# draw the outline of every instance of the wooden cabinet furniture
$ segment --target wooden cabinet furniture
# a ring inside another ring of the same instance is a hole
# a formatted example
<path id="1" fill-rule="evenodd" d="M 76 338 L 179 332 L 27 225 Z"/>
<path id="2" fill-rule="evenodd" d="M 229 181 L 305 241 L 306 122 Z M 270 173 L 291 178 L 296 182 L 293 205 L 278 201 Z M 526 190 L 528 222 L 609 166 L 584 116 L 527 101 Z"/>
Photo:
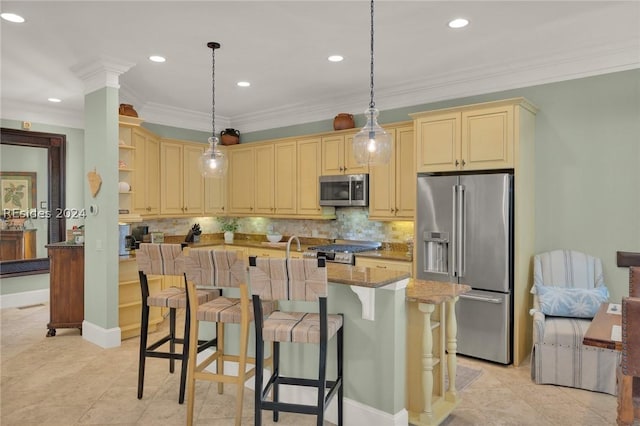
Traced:
<path id="1" fill-rule="evenodd" d="M 119 281 L 118 285 L 119 293 L 119 324 L 122 340 L 140 335 L 141 321 L 141 291 L 137 265 L 135 257 L 129 257 L 127 258 L 122 258 L 119 263 Z M 150 309 L 149 320 L 149 332 L 155 331 L 158 324 L 162 322 L 163 318 L 161 309 L 156 307 Z M 173 283 L 164 283 L 161 276 L 148 276 L 150 294 L 158 292 L 162 289 L 171 285 Z"/>
<path id="2" fill-rule="evenodd" d="M 407 262 L 403 261 L 392 260 L 371 258 L 362 256 L 356 256 L 356 266 L 368 267 L 370 268 L 381 269 L 406 272 L 412 275 L 412 262 L 408 261 Z"/>
<path id="3" fill-rule="evenodd" d="M 369 187 L 370 195 L 369 206 L 369 219 L 374 220 L 413 220 L 415 215 L 416 183 L 414 148 L 414 133 L 412 123 L 406 125 L 393 128 L 384 129 L 392 135 L 392 155 L 389 164 L 370 166 Z"/>
<path id="4" fill-rule="evenodd" d="M 247 256 L 271 257 L 276 258 L 286 258 L 286 251 L 284 250 L 265 247 L 266 248 L 250 247 L 247 251 Z M 299 252 L 291 249 L 290 254 L 290 258 L 303 258 L 303 252 Z"/>
<path id="5" fill-rule="evenodd" d="M 254 169 L 255 157 L 255 151 L 253 147 L 248 147 L 241 145 L 231 147 L 228 151 L 229 155 L 228 188 L 228 194 L 229 214 L 240 215 L 253 214 L 255 206 L 255 182 L 256 170 Z"/>
<path id="6" fill-rule="evenodd" d="M 470 286 L 420 280 L 413 280 L 406 290 L 407 310 L 407 362 L 406 371 L 407 403 L 410 423 L 414 425 L 438 425 L 459 405 L 461 398 L 456 388 L 457 354 L 457 324 L 455 305 L 460 295 L 471 290 Z M 450 378 L 447 386 L 446 377 Z"/>
<path id="7" fill-rule="evenodd" d="M 527 133 L 531 130 L 522 125 L 521 116 L 525 114 L 535 113 L 536 109 L 524 99 L 518 98 L 462 107 L 411 114 L 415 121 L 417 172 L 438 172 L 501 169 L 513 168 L 515 148 L 523 132 Z"/>
<path id="8" fill-rule="evenodd" d="M 160 214 L 165 215 L 195 216 L 204 214 L 204 181 L 198 166 L 201 157 L 205 150 L 205 145 L 167 139 L 162 139 L 160 145 L 160 165 L 162 172 L 160 176 Z"/>
<path id="9" fill-rule="evenodd" d="M 534 173 L 534 145 L 536 108 L 523 97 L 505 100 L 412 114 L 416 135 L 416 172 L 450 172 L 475 170 L 512 169 L 514 174 L 514 281 L 513 298 L 514 310 L 513 359 L 516 367 L 531 354 L 532 339 L 532 319 L 528 312 L 531 305 L 530 292 L 532 281 L 531 260 L 535 252 L 534 214 L 535 206 Z"/>
<path id="10" fill-rule="evenodd" d="M 84 318 L 84 245 L 63 242 L 46 245 L 50 264 L 50 321 L 47 325 L 48 331 L 47 336 L 55 336 L 57 328 L 77 328 L 81 331 Z"/>
<path id="11" fill-rule="evenodd" d="M 36 229 L 30 229 L 26 230 L 4 230 L 0 231 L 0 261 L 12 260 L 29 259 L 35 258 L 37 249 L 36 246 Z"/>
<path id="12" fill-rule="evenodd" d="M 126 117 L 120 116 L 119 133 L 119 161 L 118 168 L 119 190 L 119 210 L 123 218 L 133 214 L 133 198 L 135 186 L 134 177 L 136 162 L 136 147 L 133 142 L 134 138 L 134 130 L 143 121 L 134 117 Z M 125 185 L 124 188 L 119 185 Z"/>
<path id="13" fill-rule="evenodd" d="M 322 159 L 322 175 L 360 174 L 369 172 L 367 165 L 359 165 L 356 161 L 352 151 L 353 130 L 349 133 L 345 133 L 325 136 L 321 137 Z"/>
<path id="14" fill-rule="evenodd" d="M 160 139 L 150 132 L 142 128 L 134 128 L 132 131 L 132 145 L 135 149 L 135 153 L 132 188 L 134 193 L 133 196 L 133 212 L 147 217 L 157 216 L 160 212 Z"/>
<path id="15" fill-rule="evenodd" d="M 204 213 L 211 215 L 224 215 L 228 212 L 226 211 L 227 203 L 227 183 L 228 181 L 226 176 L 218 178 L 204 178 Z"/>

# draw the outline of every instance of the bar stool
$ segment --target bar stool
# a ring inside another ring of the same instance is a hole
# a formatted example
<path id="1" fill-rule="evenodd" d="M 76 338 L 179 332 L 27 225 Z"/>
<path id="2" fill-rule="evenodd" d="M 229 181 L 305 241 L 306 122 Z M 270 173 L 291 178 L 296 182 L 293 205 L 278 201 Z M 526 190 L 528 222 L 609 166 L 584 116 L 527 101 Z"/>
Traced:
<path id="1" fill-rule="evenodd" d="M 273 421 L 278 422 L 279 411 L 317 415 L 317 425 L 323 425 L 325 409 L 337 392 L 338 398 L 338 426 L 343 425 L 343 314 L 327 314 L 327 274 L 324 259 L 287 259 L 260 258 L 253 256 L 249 258 L 249 269 L 252 297 L 255 315 L 256 337 L 255 410 L 254 425 L 258 426 L 262 424 L 262 410 L 273 410 Z M 311 379 L 281 376 L 280 371 L 280 343 L 311 343 L 319 346 L 318 379 Z M 263 300 L 285 300 L 317 302 L 319 306 L 319 313 L 274 311 L 263 321 L 261 308 Z M 316 405 L 296 404 L 279 401 L 279 384 L 312 387 L 317 388 L 317 401 Z M 328 341 L 337 334 L 337 379 L 329 382 L 326 378 L 327 351 Z M 263 366 L 262 361 L 265 341 L 273 342 L 273 371 L 263 391 Z M 267 395 L 272 389 L 272 401 L 267 400 Z"/>
<path id="2" fill-rule="evenodd" d="M 249 322 L 253 320 L 253 310 L 249 302 L 246 267 L 243 252 L 200 249 L 191 250 L 185 258 L 185 271 L 190 317 L 194 319 L 189 338 L 188 387 L 187 425 L 192 425 L 195 396 L 195 380 L 218 382 L 218 394 L 224 393 L 224 383 L 233 383 L 237 387 L 235 425 L 241 425 L 243 395 L 245 381 L 254 376 L 255 368 L 246 371 L 246 363 L 255 364 L 255 359 L 247 357 Z M 203 321 L 217 322 L 217 347 L 215 352 L 198 363 L 194 343 L 198 335 L 199 323 Z M 194 291 L 196 285 L 207 287 L 237 287 L 240 293 L 238 298 L 220 297 L 205 303 L 197 299 Z M 225 353 L 224 336 L 224 326 L 231 323 L 240 325 L 240 344 L 238 356 Z M 224 361 L 238 362 L 238 375 L 224 374 Z M 275 302 L 269 301 L 260 305 L 261 312 L 270 313 L 275 309 Z M 216 361 L 216 373 L 204 370 Z"/>
<path id="3" fill-rule="evenodd" d="M 189 343 L 189 312 L 185 312 L 184 338 L 177 338 L 176 333 L 176 309 L 187 309 L 187 298 L 184 288 L 170 287 L 150 295 L 148 275 L 177 276 L 184 278 L 184 262 L 181 244 L 150 244 L 144 243 L 136 252 L 136 259 L 138 266 L 142 299 L 141 329 L 139 355 L 138 388 L 138 399 L 142 399 L 143 395 L 146 358 L 160 358 L 169 359 L 169 369 L 172 374 L 175 368 L 175 360 L 182 360 L 179 397 L 178 401 L 181 405 L 184 401 Z M 169 308 L 169 333 L 148 346 L 149 313 L 152 308 Z M 203 303 L 214 299 L 221 294 L 216 290 L 197 290 L 197 297 Z M 216 345 L 216 339 L 208 341 L 200 341 L 197 352 Z M 158 350 L 168 342 L 170 351 Z M 176 351 L 176 344 L 182 344 L 182 351 Z"/>

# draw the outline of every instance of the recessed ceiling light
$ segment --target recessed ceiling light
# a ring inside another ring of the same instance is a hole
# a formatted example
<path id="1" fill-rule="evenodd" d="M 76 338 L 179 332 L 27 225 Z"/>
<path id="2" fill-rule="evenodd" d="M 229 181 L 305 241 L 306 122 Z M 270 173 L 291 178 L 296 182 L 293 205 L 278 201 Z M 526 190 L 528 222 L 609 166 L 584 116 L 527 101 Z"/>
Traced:
<path id="1" fill-rule="evenodd" d="M 237 81 L 237 86 L 242 87 L 248 87 L 252 84 L 250 82 L 244 81 L 239 81 L 238 83 Z"/>
<path id="2" fill-rule="evenodd" d="M 466 27 L 469 23 L 468 19 L 462 18 L 457 18 L 452 20 L 448 23 L 448 27 L 456 29 Z"/>
<path id="3" fill-rule="evenodd" d="M 166 61 L 166 58 L 157 55 L 153 55 L 149 57 L 149 60 L 154 61 L 152 62 L 162 63 Z"/>
<path id="4" fill-rule="evenodd" d="M 49 100 L 48 101 L 55 103 L 60 103 L 61 101 L 61 99 L 51 97 L 47 99 Z"/>
<path id="5" fill-rule="evenodd" d="M 344 60 L 343 56 L 339 55 L 332 55 L 328 57 L 328 60 L 331 62 L 340 62 Z"/>
<path id="6" fill-rule="evenodd" d="M 23 17 L 13 13 L 2 13 L 1 12 L 0 17 L 5 20 L 16 23 L 22 23 L 26 21 Z"/>

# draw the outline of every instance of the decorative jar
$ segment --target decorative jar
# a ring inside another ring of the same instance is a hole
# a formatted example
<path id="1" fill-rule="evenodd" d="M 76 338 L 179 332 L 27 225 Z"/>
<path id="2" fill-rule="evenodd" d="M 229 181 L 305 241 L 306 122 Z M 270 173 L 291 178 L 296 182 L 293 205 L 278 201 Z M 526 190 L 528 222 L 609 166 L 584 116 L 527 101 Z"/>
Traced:
<path id="1" fill-rule="evenodd" d="M 352 114 L 346 113 L 340 113 L 333 119 L 333 124 L 334 130 L 339 130 L 350 129 L 355 127 L 354 118 Z"/>

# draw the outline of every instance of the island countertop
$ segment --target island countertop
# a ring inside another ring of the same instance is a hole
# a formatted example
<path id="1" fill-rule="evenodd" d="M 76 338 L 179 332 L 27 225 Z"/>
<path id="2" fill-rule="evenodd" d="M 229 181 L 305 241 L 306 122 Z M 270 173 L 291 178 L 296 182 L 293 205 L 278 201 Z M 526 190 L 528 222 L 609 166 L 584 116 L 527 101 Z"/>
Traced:
<path id="1" fill-rule="evenodd" d="M 472 289 L 469 285 L 449 283 L 443 282 L 412 279 L 406 289 L 406 301 L 430 304 L 438 304 L 468 292 Z"/>

